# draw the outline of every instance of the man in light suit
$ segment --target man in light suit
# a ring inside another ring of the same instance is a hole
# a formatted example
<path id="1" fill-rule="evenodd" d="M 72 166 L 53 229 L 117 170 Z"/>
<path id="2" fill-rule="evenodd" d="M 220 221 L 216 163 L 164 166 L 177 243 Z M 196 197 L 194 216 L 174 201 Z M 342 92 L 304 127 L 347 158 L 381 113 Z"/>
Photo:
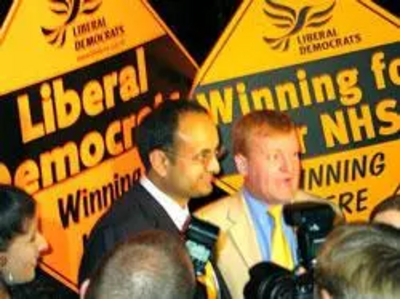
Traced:
<path id="1" fill-rule="evenodd" d="M 78 280 L 80 285 L 92 275 L 103 259 L 114 247 L 118 243 L 133 235 L 146 230 L 161 229 L 176 235 L 180 235 L 189 216 L 188 203 L 190 199 L 207 195 L 212 192 L 214 176 L 220 169 L 218 158 L 219 146 L 219 136 L 216 126 L 207 111 L 202 107 L 194 102 L 181 100 L 177 101 L 168 101 L 163 103 L 145 118 L 138 129 L 137 141 L 139 153 L 147 173 L 139 181 L 115 203 L 95 225 L 86 244 L 80 267 Z M 219 298 L 231 298 L 224 282 L 217 269 L 215 268 L 216 284 L 219 288 Z M 196 292 L 197 298 L 203 298 L 204 292 Z"/>
<path id="2" fill-rule="evenodd" d="M 202 218 L 219 226 L 221 230 L 220 238 L 217 247 L 217 263 L 227 283 L 233 298 L 243 298 L 243 290 L 250 277 L 249 270 L 252 266 L 262 261 L 272 261 L 272 232 L 274 224 L 270 211 L 275 207 L 280 207 L 293 201 L 320 201 L 323 200 L 299 190 L 300 166 L 300 147 L 296 127 L 289 117 L 283 113 L 275 111 L 264 110 L 251 112 L 240 119 L 234 124 L 232 131 L 233 154 L 237 171 L 244 177 L 244 184 L 242 190 L 235 195 L 218 200 L 201 209 L 197 214 Z M 282 221 L 283 233 L 286 239 L 287 254 L 293 266 L 297 264 L 296 250 L 296 238 L 293 229 Z"/>

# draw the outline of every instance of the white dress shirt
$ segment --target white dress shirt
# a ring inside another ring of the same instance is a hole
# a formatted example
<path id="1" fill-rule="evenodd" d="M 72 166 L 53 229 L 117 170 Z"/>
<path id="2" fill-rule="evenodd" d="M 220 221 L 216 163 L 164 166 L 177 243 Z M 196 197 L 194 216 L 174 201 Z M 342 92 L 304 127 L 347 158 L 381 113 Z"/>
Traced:
<path id="1" fill-rule="evenodd" d="M 148 179 L 148 178 L 144 176 L 140 179 L 140 183 L 154 198 L 163 208 L 175 224 L 179 231 L 181 231 L 186 223 L 186 221 L 190 215 L 189 211 L 188 206 L 183 208 L 178 204 L 169 196 L 163 192 Z"/>

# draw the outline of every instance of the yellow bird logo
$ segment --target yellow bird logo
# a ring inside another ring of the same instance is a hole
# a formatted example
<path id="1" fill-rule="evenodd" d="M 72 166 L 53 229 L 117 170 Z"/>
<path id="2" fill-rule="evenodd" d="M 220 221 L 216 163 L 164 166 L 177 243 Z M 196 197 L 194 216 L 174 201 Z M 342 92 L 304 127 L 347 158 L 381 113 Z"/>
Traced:
<path id="1" fill-rule="evenodd" d="M 65 21 L 59 26 L 51 29 L 42 27 L 41 30 L 45 37 L 48 42 L 53 45 L 60 47 L 64 45 L 66 38 L 66 31 L 68 27 L 76 18 L 80 14 L 91 14 L 97 10 L 101 6 L 102 0 L 50 0 L 50 9 L 52 12 L 65 18 Z"/>
<path id="2" fill-rule="evenodd" d="M 287 33 L 280 37 L 274 38 L 264 37 L 264 41 L 269 44 L 272 49 L 277 50 L 285 51 L 289 48 L 290 42 L 290 38 L 294 36 L 304 28 L 314 28 L 323 26 L 331 19 L 333 10 L 336 4 L 335 0 L 326 8 L 323 8 L 311 6 L 305 6 L 297 11 L 290 7 L 281 4 L 275 3 L 271 0 L 265 0 L 266 8 L 264 8 L 264 12 L 267 17 L 272 20 L 274 27 L 287 29 Z"/>

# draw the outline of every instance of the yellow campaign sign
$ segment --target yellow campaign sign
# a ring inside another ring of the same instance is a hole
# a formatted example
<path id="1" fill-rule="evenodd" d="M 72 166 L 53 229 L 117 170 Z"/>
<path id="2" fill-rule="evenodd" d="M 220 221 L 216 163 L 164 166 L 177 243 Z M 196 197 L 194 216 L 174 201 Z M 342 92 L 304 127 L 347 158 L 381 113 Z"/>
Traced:
<path id="1" fill-rule="evenodd" d="M 142 168 L 136 148 L 135 132 L 142 118 L 163 101 L 178 100 L 187 96 L 198 66 L 182 47 L 146 1 L 77 0 L 69 1 L 42 1 L 14 1 L 0 28 L 0 62 L 2 69 L 0 76 L 0 116 L 3 125 L 0 129 L 0 138 L 3 142 L 0 148 L 0 182 L 16 184 L 33 194 L 38 203 L 41 216 L 41 229 L 50 243 L 51 253 L 45 256 L 41 265 L 44 270 L 72 290 L 77 290 L 77 276 L 84 243 L 97 219 L 139 178 Z"/>
<path id="2" fill-rule="evenodd" d="M 374 206 L 380 201 L 394 193 L 398 188 L 400 180 L 395 171 L 400 168 L 400 160 L 395 157 L 400 148 L 399 140 L 400 134 L 399 96 L 400 92 L 400 67 L 399 18 L 374 2 L 367 0 L 345 0 L 293 1 L 254 0 L 244 1 L 198 73 L 191 91 L 191 97 L 210 110 L 216 122 L 220 127 L 224 144 L 230 147 L 230 131 L 233 120 L 253 110 L 274 109 L 288 112 L 301 127 L 301 136 L 303 163 L 302 186 L 307 190 L 327 198 L 339 204 L 349 220 L 366 219 Z M 242 184 L 242 178 L 237 175 L 231 156 L 222 163 L 224 176 L 217 185 L 228 192 L 235 192 Z"/>
<path id="3" fill-rule="evenodd" d="M 377 46 L 388 43 L 398 42 L 400 21 L 396 16 L 384 11 L 370 0 L 359 1 L 343 0 L 294 1 L 250 0 L 244 1 L 197 75 L 195 86 L 207 84 L 225 79 L 236 78 L 238 74 L 246 75 L 326 58 Z"/>

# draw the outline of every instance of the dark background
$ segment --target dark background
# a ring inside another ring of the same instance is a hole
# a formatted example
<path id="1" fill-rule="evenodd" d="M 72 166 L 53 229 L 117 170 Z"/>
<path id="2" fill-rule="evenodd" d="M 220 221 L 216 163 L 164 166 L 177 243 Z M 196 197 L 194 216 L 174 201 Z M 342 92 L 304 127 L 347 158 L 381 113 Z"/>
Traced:
<path id="1" fill-rule="evenodd" d="M 148 0 L 148 1 L 172 30 L 181 42 L 200 66 L 224 29 L 238 7 L 244 1 L 235 0 Z M 399 0 L 370 0 L 399 18 L 400 20 L 400 4 Z M 273 0 L 278 3 L 281 0 Z M 356 19 L 354 22 L 356 28 Z"/>
<path id="2" fill-rule="evenodd" d="M 174 33 L 199 65 L 203 62 L 239 5 L 243 1 L 237 0 L 149 0 L 149 2 L 159 14 L 161 17 Z"/>

